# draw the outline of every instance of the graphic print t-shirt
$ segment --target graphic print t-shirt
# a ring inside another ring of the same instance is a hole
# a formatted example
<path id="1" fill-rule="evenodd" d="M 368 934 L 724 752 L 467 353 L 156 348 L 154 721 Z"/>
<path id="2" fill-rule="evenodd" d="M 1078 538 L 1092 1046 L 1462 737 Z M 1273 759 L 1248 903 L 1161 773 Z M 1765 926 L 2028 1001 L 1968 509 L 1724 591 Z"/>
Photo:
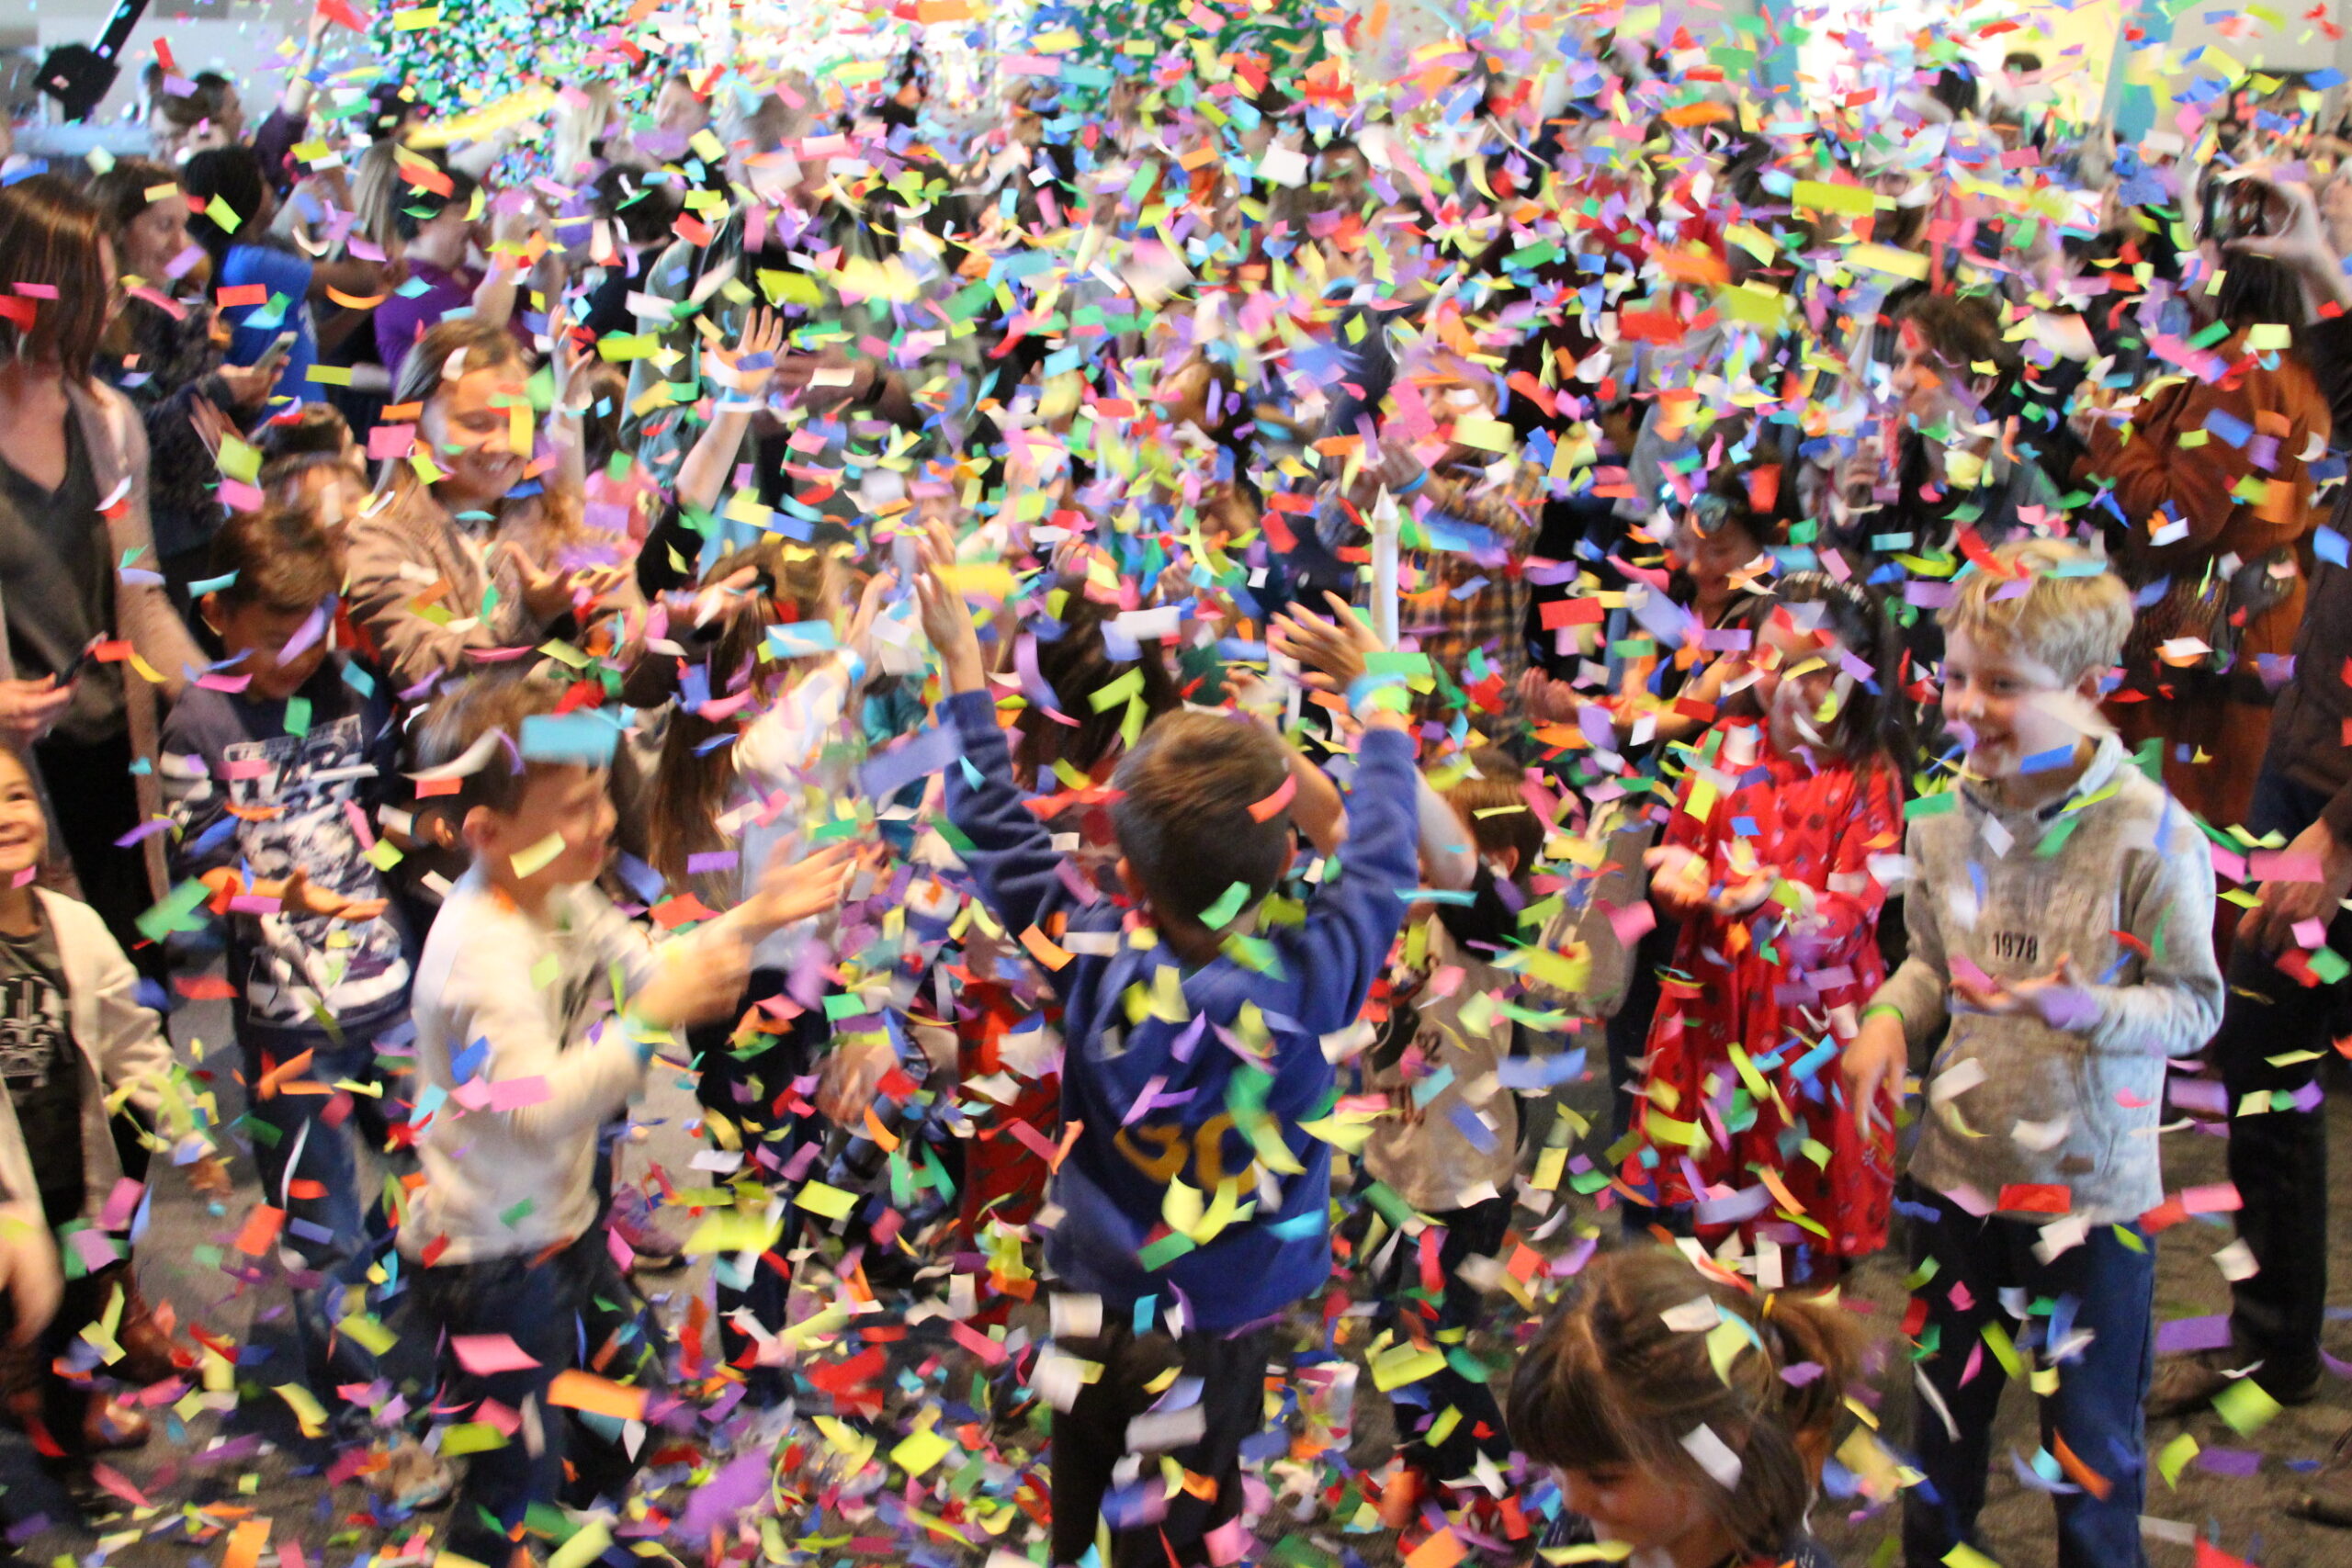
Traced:
<path id="1" fill-rule="evenodd" d="M 53 933 L 45 919 L 28 936 L 0 932 L 0 1068 L 34 1167 L 46 1218 L 53 1227 L 80 1217 L 85 1193 L 79 1080 L 69 1019 L 68 996 Z"/>
<path id="2" fill-rule="evenodd" d="M 216 865 L 243 865 L 255 881 L 277 881 L 301 870 L 314 886 L 358 899 L 385 898 L 390 890 L 361 839 L 379 784 L 391 772 L 391 730 L 380 699 L 360 699 L 332 660 L 301 689 L 297 726 L 288 728 L 289 703 L 251 701 L 218 691 L 192 688 L 175 705 L 164 729 L 161 773 L 179 826 L 178 874 L 200 875 Z M 312 998 L 345 1028 L 362 1033 L 403 1012 L 411 976 L 408 933 L 395 905 L 377 919 L 355 922 L 281 914 L 272 924 L 288 939 L 273 943 L 258 921 L 232 923 L 230 967 L 243 1018 L 277 1030 L 313 1030 Z"/>

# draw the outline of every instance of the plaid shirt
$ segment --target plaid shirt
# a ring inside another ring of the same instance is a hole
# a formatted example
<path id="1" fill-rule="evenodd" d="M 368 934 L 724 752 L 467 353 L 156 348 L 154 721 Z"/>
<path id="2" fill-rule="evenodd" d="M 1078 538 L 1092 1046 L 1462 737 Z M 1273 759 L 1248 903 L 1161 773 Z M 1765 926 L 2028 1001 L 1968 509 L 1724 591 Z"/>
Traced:
<path id="1" fill-rule="evenodd" d="M 1544 495 L 1542 470 L 1521 462 L 1504 485 L 1489 484 L 1475 470 L 1464 473 L 1433 472 L 1414 502 L 1417 515 L 1444 517 L 1487 530 L 1501 545 L 1501 558 L 1484 562 L 1460 551 L 1410 550 L 1400 553 L 1400 634 L 1415 637 L 1440 677 L 1432 692 L 1414 694 L 1414 722 L 1447 725 L 1455 712 L 1465 712 L 1472 728 L 1498 741 L 1518 732 L 1523 722 L 1518 682 L 1528 666 L 1527 637 L 1530 599 L 1522 558 Z M 1486 679 L 1473 681 L 1467 666 L 1472 649 L 1484 650 Z M 1499 675 L 1499 691 L 1488 682 Z"/>

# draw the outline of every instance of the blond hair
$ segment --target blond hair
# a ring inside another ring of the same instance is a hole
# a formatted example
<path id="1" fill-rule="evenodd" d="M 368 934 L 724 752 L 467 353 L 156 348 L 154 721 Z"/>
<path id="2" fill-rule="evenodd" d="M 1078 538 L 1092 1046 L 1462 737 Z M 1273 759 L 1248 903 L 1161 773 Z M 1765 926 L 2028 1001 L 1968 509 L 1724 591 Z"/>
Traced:
<path id="1" fill-rule="evenodd" d="M 2110 669 L 2120 660 L 2134 615 L 2131 592 L 2102 558 L 2069 540 L 2030 539 L 2005 545 L 1993 553 L 1994 570 L 1977 568 L 1960 581 L 1955 599 L 1938 617 L 1947 632 L 1962 631 L 2029 656 L 2071 684 L 2088 672 Z"/>

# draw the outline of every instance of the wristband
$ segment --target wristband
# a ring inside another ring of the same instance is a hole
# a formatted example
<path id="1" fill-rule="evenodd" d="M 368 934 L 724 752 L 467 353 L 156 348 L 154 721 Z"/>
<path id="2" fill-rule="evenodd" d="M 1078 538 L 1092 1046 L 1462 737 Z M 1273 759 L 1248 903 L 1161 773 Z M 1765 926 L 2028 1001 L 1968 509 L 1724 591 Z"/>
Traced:
<path id="1" fill-rule="evenodd" d="M 1876 1003 L 1864 1009 L 1860 1016 L 1861 1021 L 1866 1022 L 1875 1016 L 1884 1015 L 1893 1017 L 1907 1031 L 1907 1021 L 1898 1007 L 1890 1003 Z"/>
<path id="2" fill-rule="evenodd" d="M 1391 491 L 1391 494 L 1400 498 L 1411 496 L 1420 491 L 1430 480 L 1430 471 L 1425 468 L 1408 484 Z"/>
<path id="3" fill-rule="evenodd" d="M 868 667 L 865 660 L 853 649 L 845 646 L 837 650 L 846 665 L 849 683 L 854 687 L 862 682 L 865 676 Z"/>

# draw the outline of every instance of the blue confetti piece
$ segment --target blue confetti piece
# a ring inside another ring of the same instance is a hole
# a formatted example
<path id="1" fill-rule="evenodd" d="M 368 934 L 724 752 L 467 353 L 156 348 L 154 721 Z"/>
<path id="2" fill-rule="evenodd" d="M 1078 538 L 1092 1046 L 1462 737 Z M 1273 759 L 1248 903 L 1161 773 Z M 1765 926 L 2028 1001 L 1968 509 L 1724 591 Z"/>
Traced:
<path id="1" fill-rule="evenodd" d="M 578 763 L 594 767 L 608 766 L 616 748 L 620 731 L 617 722 L 598 711 L 586 710 L 562 715 L 533 715 L 523 719 L 519 750 L 525 762 Z"/>

